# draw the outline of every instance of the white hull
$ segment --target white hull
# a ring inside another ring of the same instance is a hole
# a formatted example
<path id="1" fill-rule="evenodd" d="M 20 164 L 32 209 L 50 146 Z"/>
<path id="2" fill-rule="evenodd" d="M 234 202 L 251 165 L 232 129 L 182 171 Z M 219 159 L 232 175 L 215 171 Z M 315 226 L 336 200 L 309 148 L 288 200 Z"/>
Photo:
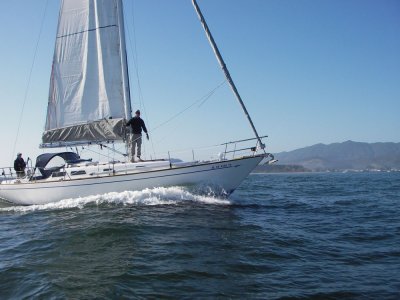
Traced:
<path id="1" fill-rule="evenodd" d="M 13 183 L 6 183 L 4 182 L 0 184 L 0 197 L 10 202 L 21 205 L 44 204 L 58 201 L 63 199 L 83 197 L 93 195 L 99 195 L 111 192 L 117 192 L 130 191 L 165 186 L 196 185 L 209 185 L 212 187 L 217 187 L 229 194 L 233 192 L 248 175 L 263 159 L 265 155 L 259 155 L 237 159 L 203 163 L 195 163 L 191 165 L 174 166 L 155 170 L 129 172 L 125 172 L 120 174 L 96 176 L 76 179 L 60 179 L 60 180 Z"/>

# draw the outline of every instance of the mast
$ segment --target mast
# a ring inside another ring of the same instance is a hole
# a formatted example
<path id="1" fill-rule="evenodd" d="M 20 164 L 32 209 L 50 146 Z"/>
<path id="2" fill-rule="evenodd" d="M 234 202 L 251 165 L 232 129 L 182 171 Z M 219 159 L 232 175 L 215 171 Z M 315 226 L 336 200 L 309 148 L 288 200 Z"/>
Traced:
<path id="1" fill-rule="evenodd" d="M 131 105 L 130 90 L 129 81 L 128 68 L 126 48 L 125 33 L 124 22 L 123 9 L 123 5 L 122 0 L 118 0 L 117 3 L 117 10 L 119 22 L 118 23 L 120 28 L 119 32 L 120 38 L 121 66 L 123 85 L 123 94 L 125 102 L 125 117 L 128 121 L 131 117 L 131 110 L 132 112 Z"/>
<path id="2" fill-rule="evenodd" d="M 207 37 L 212 48 L 221 67 L 227 80 L 228 80 L 230 86 L 243 111 L 246 116 L 255 135 L 260 145 L 260 148 L 264 150 L 265 146 L 262 142 L 260 136 L 259 136 L 251 118 L 239 93 L 233 81 L 224 61 L 220 53 L 212 35 L 205 20 L 201 11 L 196 1 L 197 0 L 192 0 L 192 3 L 205 31 Z"/>

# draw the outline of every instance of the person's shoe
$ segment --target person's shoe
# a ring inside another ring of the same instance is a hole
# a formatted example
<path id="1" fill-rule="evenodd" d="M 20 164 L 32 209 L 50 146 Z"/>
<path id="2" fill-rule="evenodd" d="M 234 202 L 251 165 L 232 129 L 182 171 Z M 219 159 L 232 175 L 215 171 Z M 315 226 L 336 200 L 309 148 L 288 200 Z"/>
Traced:
<path id="1" fill-rule="evenodd" d="M 136 161 L 133 159 L 131 159 L 130 162 L 133 163 Z"/>
<path id="2" fill-rule="evenodd" d="M 141 162 L 143 162 L 143 160 L 139 157 L 138 156 L 138 161 Z"/>

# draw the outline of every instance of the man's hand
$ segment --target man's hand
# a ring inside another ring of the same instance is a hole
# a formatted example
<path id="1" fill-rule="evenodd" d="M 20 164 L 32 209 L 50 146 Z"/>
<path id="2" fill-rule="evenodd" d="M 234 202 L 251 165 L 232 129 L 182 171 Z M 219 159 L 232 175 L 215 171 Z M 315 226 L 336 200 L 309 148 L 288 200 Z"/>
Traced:
<path id="1" fill-rule="evenodd" d="M 149 140 L 149 136 L 147 132 L 146 135 L 147 140 Z"/>

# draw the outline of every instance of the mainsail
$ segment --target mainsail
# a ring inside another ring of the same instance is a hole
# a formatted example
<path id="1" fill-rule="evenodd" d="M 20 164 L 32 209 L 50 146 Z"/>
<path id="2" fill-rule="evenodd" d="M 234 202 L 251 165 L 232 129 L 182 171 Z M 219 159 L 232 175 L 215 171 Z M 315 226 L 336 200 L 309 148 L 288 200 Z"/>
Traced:
<path id="1" fill-rule="evenodd" d="M 42 147 L 55 147 L 86 143 L 123 140 L 125 136 L 124 119 L 129 119 L 131 115 L 131 110 L 128 75 L 126 56 L 122 0 L 62 0 L 61 5 L 51 77 L 46 124 L 42 139 Z"/>

